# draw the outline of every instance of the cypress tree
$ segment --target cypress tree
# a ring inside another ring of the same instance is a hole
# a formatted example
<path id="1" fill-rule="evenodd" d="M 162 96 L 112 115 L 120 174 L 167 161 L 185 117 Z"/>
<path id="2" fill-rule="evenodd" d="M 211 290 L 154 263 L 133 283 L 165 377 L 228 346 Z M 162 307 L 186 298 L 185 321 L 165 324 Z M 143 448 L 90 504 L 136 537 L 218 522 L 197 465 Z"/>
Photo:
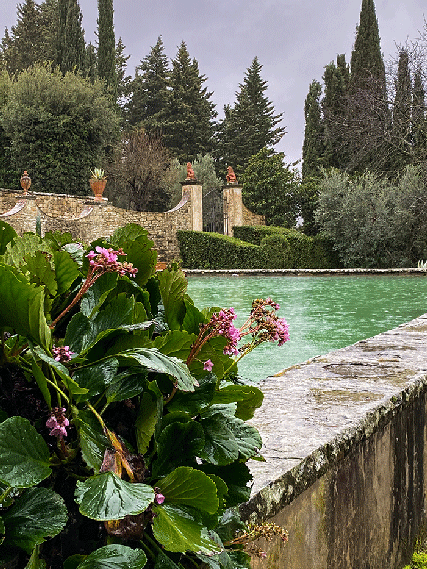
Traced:
<path id="1" fill-rule="evenodd" d="M 388 160 L 387 153 L 381 151 L 390 121 L 386 97 L 386 86 L 385 69 L 380 46 L 380 40 L 378 24 L 373 0 L 363 0 L 360 15 L 360 22 L 357 28 L 355 42 L 351 57 L 351 75 L 349 87 L 347 128 L 345 134 L 348 149 L 349 163 L 346 168 L 352 171 L 360 171 L 366 168 L 384 169 L 384 163 Z"/>
<path id="2" fill-rule="evenodd" d="M 319 170 L 324 151 L 323 136 L 323 126 L 321 113 L 320 98 L 322 89 L 320 83 L 314 80 L 310 85 L 308 94 L 305 101 L 304 111 L 305 119 L 305 130 L 302 154 L 302 175 L 303 181 L 311 177 L 315 177 L 319 174 Z"/>
<path id="3" fill-rule="evenodd" d="M 113 0 L 98 0 L 98 76 L 105 81 L 108 88 L 116 95 L 117 84 L 116 75 L 116 49 L 114 27 L 113 16 L 114 12 L 113 7 Z"/>
<path id="4" fill-rule="evenodd" d="M 67 72 L 85 72 L 86 54 L 86 49 L 84 37 L 84 31 L 82 27 L 82 15 L 79 4 L 77 0 L 59 0 L 58 5 L 59 20 L 58 24 L 57 47 L 57 58 L 56 62 L 59 66 L 63 74 Z"/>
<path id="5" fill-rule="evenodd" d="M 264 147 L 271 148 L 280 141 L 285 132 L 285 128 L 278 126 L 282 119 L 283 113 L 275 114 L 274 106 L 264 93 L 268 87 L 267 81 L 261 78 L 262 67 L 256 56 L 245 74 L 243 83 L 239 85 L 239 90 L 236 94 L 236 102 L 233 108 L 229 107 L 224 108 L 225 117 L 219 127 L 218 133 L 219 153 L 219 162 L 223 168 L 230 164 L 239 176 L 246 167 L 251 156 L 255 155 Z"/>
<path id="6" fill-rule="evenodd" d="M 341 169 L 346 167 L 348 159 L 345 149 L 345 139 L 343 135 L 343 131 L 345 127 L 347 104 L 347 95 L 350 76 L 349 68 L 346 62 L 344 53 L 337 56 L 337 61 L 336 65 L 332 62 L 326 66 L 323 77 L 324 85 L 324 96 L 321 104 L 323 116 L 324 134 L 324 142 L 325 146 L 322 164 L 326 167 L 332 167 Z"/>
<path id="7" fill-rule="evenodd" d="M 200 74 L 198 63 L 195 59 L 191 60 L 185 42 L 181 42 L 176 57 L 172 62 L 172 69 L 170 77 L 171 94 L 166 112 L 163 135 L 163 141 L 165 145 L 180 162 L 192 161 L 199 154 L 205 154 L 210 152 L 212 148 L 213 128 L 213 121 L 216 115 L 213 104 L 210 100 L 212 94 L 203 85 L 207 78 Z"/>
<path id="8" fill-rule="evenodd" d="M 163 42 L 159 35 L 156 45 L 152 47 L 150 52 L 140 63 L 136 68 L 135 73 L 135 77 L 131 84 L 132 96 L 129 105 L 129 123 L 134 126 L 139 124 L 143 125 L 147 132 L 152 133 L 161 133 L 164 127 L 165 115 L 170 95 L 169 88 L 169 80 L 170 74 L 167 56 L 165 56 Z"/>
<path id="9" fill-rule="evenodd" d="M 412 96 L 412 138 L 414 147 L 414 151 L 417 158 L 421 155 L 425 154 L 426 149 L 427 135 L 426 110 L 424 85 L 423 85 L 421 69 L 419 67 L 414 74 L 414 78 Z"/>
<path id="10" fill-rule="evenodd" d="M 395 83 L 395 93 L 392 117 L 393 117 L 392 128 L 392 138 L 393 144 L 390 168 L 397 172 L 406 164 L 410 162 L 412 153 L 411 134 L 411 116 L 412 94 L 412 88 L 409 67 L 409 56 L 407 50 L 401 49 L 399 55 L 397 77 Z"/>

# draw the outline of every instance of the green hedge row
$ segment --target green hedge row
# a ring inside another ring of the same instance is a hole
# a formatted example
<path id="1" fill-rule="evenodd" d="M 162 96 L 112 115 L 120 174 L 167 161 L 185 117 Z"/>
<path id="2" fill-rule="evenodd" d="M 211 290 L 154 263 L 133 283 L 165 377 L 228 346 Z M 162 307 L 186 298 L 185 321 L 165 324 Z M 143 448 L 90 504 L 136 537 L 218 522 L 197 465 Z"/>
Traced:
<path id="1" fill-rule="evenodd" d="M 278 227 L 234 227 L 235 238 L 215 233 L 184 231 L 177 232 L 183 266 L 188 269 L 271 269 L 302 268 L 321 269 L 336 268 L 340 266 L 336 255 L 328 242 L 319 236 L 310 237 L 296 230 L 291 230 Z"/>

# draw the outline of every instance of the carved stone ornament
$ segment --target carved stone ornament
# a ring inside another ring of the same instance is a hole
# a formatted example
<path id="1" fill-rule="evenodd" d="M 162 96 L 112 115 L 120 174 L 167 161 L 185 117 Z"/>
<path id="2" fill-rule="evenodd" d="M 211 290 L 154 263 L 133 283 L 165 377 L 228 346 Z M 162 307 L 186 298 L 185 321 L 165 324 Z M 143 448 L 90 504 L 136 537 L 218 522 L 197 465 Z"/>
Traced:
<path id="1" fill-rule="evenodd" d="M 26 195 L 31 185 L 31 179 L 27 172 L 28 171 L 24 171 L 23 175 L 21 176 L 20 181 L 21 186 L 24 191 L 24 195 Z"/>
<path id="2" fill-rule="evenodd" d="M 228 166 L 227 169 L 227 173 L 226 178 L 227 184 L 237 184 L 237 179 L 233 169 L 231 166 Z"/>

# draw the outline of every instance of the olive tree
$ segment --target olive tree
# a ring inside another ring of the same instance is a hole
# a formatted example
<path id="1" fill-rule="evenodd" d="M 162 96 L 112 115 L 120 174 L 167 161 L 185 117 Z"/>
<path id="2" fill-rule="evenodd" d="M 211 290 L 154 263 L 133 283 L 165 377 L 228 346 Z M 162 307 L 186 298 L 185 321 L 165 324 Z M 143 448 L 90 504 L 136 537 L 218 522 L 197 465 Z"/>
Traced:
<path id="1" fill-rule="evenodd" d="M 37 65 L 22 72 L 11 85 L 7 102 L 1 114 L 1 124 L 5 133 L 10 139 L 14 166 L 20 171 L 27 170 L 33 181 L 32 189 L 56 193 L 85 194 L 87 190 L 87 180 L 94 166 L 103 166 L 106 157 L 117 139 L 119 122 L 111 100 L 105 96 L 101 84 L 96 82 L 92 84 L 89 80 L 73 73 L 62 74 L 58 69 L 52 72 L 46 67 Z"/>

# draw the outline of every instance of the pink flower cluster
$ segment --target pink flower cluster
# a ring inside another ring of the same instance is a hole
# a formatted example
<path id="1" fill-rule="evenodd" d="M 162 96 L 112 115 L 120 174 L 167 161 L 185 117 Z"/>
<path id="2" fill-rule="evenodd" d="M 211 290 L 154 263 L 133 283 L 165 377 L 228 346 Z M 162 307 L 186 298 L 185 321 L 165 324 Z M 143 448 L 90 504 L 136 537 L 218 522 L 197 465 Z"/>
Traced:
<path id="1" fill-rule="evenodd" d="M 252 341 L 257 345 L 265 341 L 278 341 L 278 346 L 281 346 L 290 339 L 288 325 L 284 318 L 278 318 L 275 312 L 281 307 L 270 298 L 264 299 L 255 299 L 252 304 L 252 308 L 250 317 L 240 331 L 242 335 L 252 334 Z"/>
<path id="2" fill-rule="evenodd" d="M 223 309 L 218 313 L 213 314 L 210 321 L 207 326 L 216 333 L 214 335 L 223 335 L 228 341 L 228 342 L 224 349 L 224 354 L 229 355 L 238 355 L 238 351 L 237 344 L 241 337 L 240 330 L 234 327 L 233 321 L 236 317 L 234 309 L 232 307 L 228 309 Z"/>
<path id="3" fill-rule="evenodd" d="M 51 430 L 49 434 L 58 438 L 61 440 L 67 435 L 67 429 L 65 428 L 69 426 L 69 422 L 65 415 L 66 408 L 63 408 L 56 407 L 51 409 L 51 417 L 47 420 L 46 425 Z"/>
<path id="4" fill-rule="evenodd" d="M 53 347 L 52 351 L 54 356 L 54 359 L 59 362 L 63 363 L 67 362 L 71 360 L 71 357 L 74 352 L 70 351 L 69 346 L 62 346 L 60 347 Z"/>
<path id="5" fill-rule="evenodd" d="M 122 262 L 124 263 L 118 261 L 118 256 L 127 254 L 120 248 L 116 251 L 111 248 L 107 249 L 103 247 L 97 246 L 95 249 L 96 253 L 92 250 L 86 255 L 94 272 L 98 272 L 101 274 L 105 272 L 116 272 L 121 275 L 128 275 L 133 278 L 139 270 L 133 266 L 132 263 Z"/>

